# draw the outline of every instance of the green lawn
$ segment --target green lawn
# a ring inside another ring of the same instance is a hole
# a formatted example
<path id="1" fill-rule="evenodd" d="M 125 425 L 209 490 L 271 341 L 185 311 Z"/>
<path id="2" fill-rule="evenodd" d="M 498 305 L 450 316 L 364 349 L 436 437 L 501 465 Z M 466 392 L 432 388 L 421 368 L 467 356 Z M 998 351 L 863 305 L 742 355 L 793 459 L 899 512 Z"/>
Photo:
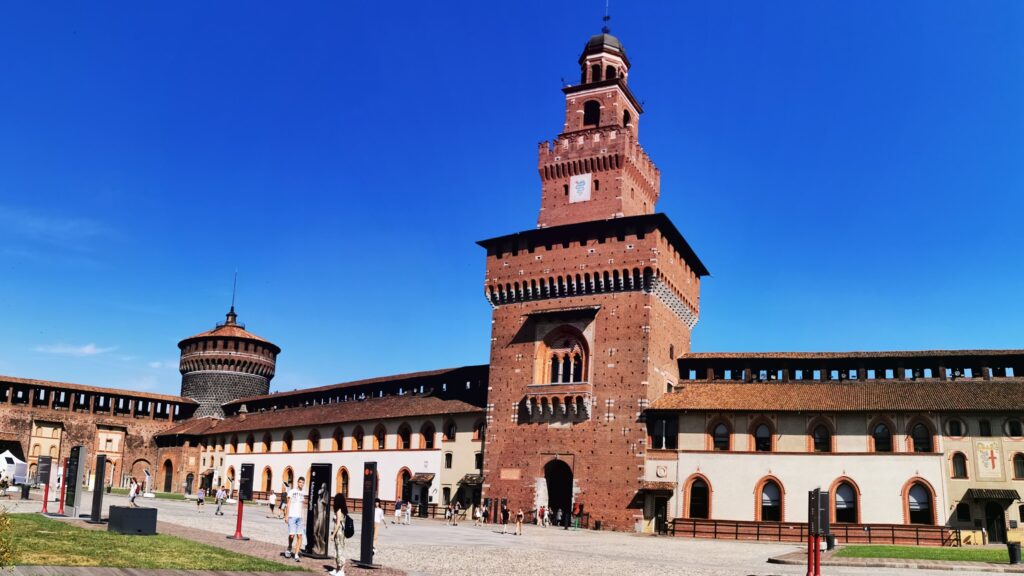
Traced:
<path id="1" fill-rule="evenodd" d="M 16 565 L 85 566 L 97 566 L 148 569 L 194 569 L 232 571 L 284 571 L 302 569 L 291 564 L 283 564 L 236 553 L 176 537 L 163 535 L 147 536 L 132 536 L 76 527 L 65 521 L 56 520 L 35 514 L 11 514 L 11 535 Z"/>
<path id="2" fill-rule="evenodd" d="M 160 499 L 179 500 L 183 500 L 185 499 L 184 495 L 176 493 L 154 492 L 155 498 Z M 128 489 L 124 488 L 111 488 L 111 494 L 122 495 L 126 496 L 128 493 Z M 141 500 L 143 499 L 141 493 L 138 498 Z"/>
<path id="3" fill-rule="evenodd" d="M 1003 563 L 1009 563 L 1008 553 L 1006 547 L 994 548 L 972 547 L 955 548 L 922 546 L 923 547 L 903 546 L 868 545 L 848 545 L 839 549 L 835 555 L 839 557 L 911 559 Z"/>

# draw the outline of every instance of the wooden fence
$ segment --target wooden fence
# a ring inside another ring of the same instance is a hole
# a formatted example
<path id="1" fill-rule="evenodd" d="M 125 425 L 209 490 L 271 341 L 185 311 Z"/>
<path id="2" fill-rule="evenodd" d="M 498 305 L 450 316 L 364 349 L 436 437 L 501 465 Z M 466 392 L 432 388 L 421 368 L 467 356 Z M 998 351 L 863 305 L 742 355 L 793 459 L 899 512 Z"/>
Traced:
<path id="1" fill-rule="evenodd" d="M 668 532 L 674 536 L 700 538 L 768 541 L 777 542 L 805 542 L 807 538 L 807 525 L 802 523 L 737 521 L 676 518 L 671 521 Z M 839 543 L 906 544 L 930 546 L 960 546 L 960 531 L 942 526 L 876 524 L 838 524 L 831 525 L 831 532 Z"/>

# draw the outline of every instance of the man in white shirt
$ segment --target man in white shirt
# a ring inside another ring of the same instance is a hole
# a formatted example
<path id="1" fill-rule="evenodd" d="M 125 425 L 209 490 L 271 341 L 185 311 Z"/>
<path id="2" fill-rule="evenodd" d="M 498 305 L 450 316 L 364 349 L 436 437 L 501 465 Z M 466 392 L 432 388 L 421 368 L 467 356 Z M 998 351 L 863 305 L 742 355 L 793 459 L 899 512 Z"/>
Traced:
<path id="1" fill-rule="evenodd" d="M 304 494 L 304 477 L 299 477 L 297 481 L 297 486 L 288 490 L 286 497 L 286 504 L 284 516 L 288 529 L 288 549 L 285 553 L 285 557 L 293 557 L 296 562 L 299 562 L 299 553 L 301 548 L 303 525 L 302 519 L 305 507 L 303 502 Z"/>
<path id="2" fill-rule="evenodd" d="M 379 528 L 382 524 L 387 529 L 387 525 L 384 520 L 385 516 L 381 501 L 382 500 L 378 499 L 375 501 L 374 518 L 373 550 L 374 555 L 376 552 L 376 545 Z"/>

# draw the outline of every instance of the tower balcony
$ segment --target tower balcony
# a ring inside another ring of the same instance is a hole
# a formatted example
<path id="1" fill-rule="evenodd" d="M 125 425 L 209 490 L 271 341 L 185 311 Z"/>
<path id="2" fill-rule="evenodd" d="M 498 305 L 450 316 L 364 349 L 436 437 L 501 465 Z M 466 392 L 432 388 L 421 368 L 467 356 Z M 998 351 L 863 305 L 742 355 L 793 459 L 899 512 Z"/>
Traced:
<path id="1" fill-rule="evenodd" d="M 592 410 L 592 385 L 588 382 L 576 382 L 567 384 L 532 384 L 519 403 L 518 423 L 574 423 L 589 420 Z"/>

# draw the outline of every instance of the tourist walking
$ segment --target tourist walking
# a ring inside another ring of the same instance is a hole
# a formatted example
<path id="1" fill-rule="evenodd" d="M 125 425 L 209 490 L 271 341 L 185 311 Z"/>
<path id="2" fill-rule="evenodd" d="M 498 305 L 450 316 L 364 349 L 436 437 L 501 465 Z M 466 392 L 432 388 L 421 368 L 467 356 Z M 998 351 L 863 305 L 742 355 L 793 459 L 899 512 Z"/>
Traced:
<path id="1" fill-rule="evenodd" d="M 137 481 L 132 477 L 131 481 L 128 494 L 129 498 L 129 503 L 130 507 L 134 508 L 138 507 L 136 503 L 136 499 L 139 492 L 139 485 Z"/>
<path id="2" fill-rule="evenodd" d="M 393 524 L 401 524 L 403 503 L 401 500 L 397 500 L 395 503 L 394 515 Z"/>
<path id="3" fill-rule="evenodd" d="M 200 487 L 197 493 L 197 511 L 201 512 L 203 506 L 205 502 L 205 498 L 206 492 L 204 488 Z"/>
<path id="4" fill-rule="evenodd" d="M 500 511 L 500 519 L 502 526 L 502 534 L 507 533 L 507 526 L 510 516 L 510 511 L 506 504 L 503 504 Z"/>
<path id="5" fill-rule="evenodd" d="M 296 487 L 289 490 L 286 496 L 285 519 L 288 530 L 288 548 L 284 554 L 286 558 L 290 557 L 299 562 L 299 553 L 301 549 L 302 535 L 303 526 L 302 520 L 303 512 L 305 508 L 303 500 L 304 477 L 299 477 L 296 483 Z"/>
<path id="6" fill-rule="evenodd" d="M 335 547 L 335 569 L 327 574 L 331 576 L 344 576 L 344 567 L 346 560 L 344 556 L 344 551 L 347 539 L 351 536 L 348 532 L 349 515 L 345 495 L 339 491 L 334 497 L 332 506 L 335 516 L 334 526 L 332 530 L 331 537 Z"/>
<path id="7" fill-rule="evenodd" d="M 563 515 L 562 509 L 558 508 L 557 510 L 556 508 L 555 519 L 555 526 L 559 526 L 562 525 Z"/>
<path id="8" fill-rule="evenodd" d="M 481 509 L 478 505 L 474 504 L 472 508 L 472 513 L 474 521 L 473 526 L 481 526 Z"/>
<path id="9" fill-rule="evenodd" d="M 481 507 L 481 518 L 483 524 L 488 524 L 490 520 L 489 515 L 489 508 L 486 503 Z"/>
<path id="10" fill-rule="evenodd" d="M 222 511 L 222 507 L 227 497 L 225 489 L 222 484 L 219 488 L 215 495 L 216 501 L 216 506 L 215 515 L 225 515 Z"/>
<path id="11" fill-rule="evenodd" d="M 405 502 L 403 509 L 403 515 L 404 519 L 403 523 L 406 525 L 411 525 L 411 518 L 413 506 L 411 502 Z"/>
<path id="12" fill-rule="evenodd" d="M 374 518 L 373 551 L 376 555 L 376 550 L 379 528 L 382 524 L 387 529 L 387 525 L 384 520 L 385 516 L 381 501 L 382 500 L 378 499 L 375 501 Z"/>
<path id="13" fill-rule="evenodd" d="M 520 507 L 516 513 L 515 524 L 515 535 L 522 535 L 523 523 L 525 519 L 525 515 L 524 510 Z"/>
<path id="14" fill-rule="evenodd" d="M 276 510 L 275 510 L 277 502 L 277 497 L 275 492 L 270 491 L 267 498 L 270 512 L 270 517 L 277 517 Z"/>
<path id="15" fill-rule="evenodd" d="M 449 503 L 445 508 L 445 519 L 447 525 L 451 525 L 453 516 L 453 503 Z"/>
<path id="16" fill-rule="evenodd" d="M 456 500 L 453 506 L 453 512 L 452 517 L 453 519 L 452 524 L 457 527 L 458 523 L 458 518 L 462 511 L 460 501 Z"/>

